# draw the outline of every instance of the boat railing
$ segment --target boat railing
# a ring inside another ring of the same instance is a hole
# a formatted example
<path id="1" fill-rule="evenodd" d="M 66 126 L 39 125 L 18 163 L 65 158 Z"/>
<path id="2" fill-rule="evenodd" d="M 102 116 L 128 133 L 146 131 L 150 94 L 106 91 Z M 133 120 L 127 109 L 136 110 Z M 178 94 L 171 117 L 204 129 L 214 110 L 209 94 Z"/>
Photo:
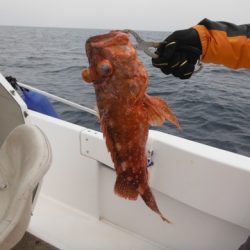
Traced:
<path id="1" fill-rule="evenodd" d="M 18 85 L 23 88 L 34 91 L 47 97 L 52 99 L 53 100 L 63 103 L 67 105 L 75 108 L 79 110 L 87 112 L 96 116 L 97 116 L 97 112 L 94 110 L 82 105 L 76 103 L 63 98 L 47 92 L 36 88 L 29 85 L 18 82 Z"/>

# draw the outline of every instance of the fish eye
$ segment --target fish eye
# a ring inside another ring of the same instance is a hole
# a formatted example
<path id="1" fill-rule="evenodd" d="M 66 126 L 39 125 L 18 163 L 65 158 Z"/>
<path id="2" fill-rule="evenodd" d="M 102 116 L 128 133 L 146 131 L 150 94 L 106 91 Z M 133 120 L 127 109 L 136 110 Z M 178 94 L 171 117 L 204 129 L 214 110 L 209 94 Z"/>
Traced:
<path id="1" fill-rule="evenodd" d="M 111 63 L 107 60 L 105 60 L 101 61 L 98 65 L 98 72 L 102 75 L 107 76 L 111 75 L 113 70 L 112 71 L 112 67 Z"/>
<path id="2" fill-rule="evenodd" d="M 101 67 L 101 71 L 106 74 L 109 74 L 110 72 L 110 68 L 108 64 L 103 64 L 99 67 Z"/>

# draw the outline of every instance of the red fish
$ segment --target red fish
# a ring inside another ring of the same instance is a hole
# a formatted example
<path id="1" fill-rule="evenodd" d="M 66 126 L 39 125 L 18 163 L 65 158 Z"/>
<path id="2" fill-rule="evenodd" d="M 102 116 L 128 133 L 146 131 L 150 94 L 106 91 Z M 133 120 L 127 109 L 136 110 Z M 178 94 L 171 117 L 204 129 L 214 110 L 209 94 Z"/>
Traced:
<path id="1" fill-rule="evenodd" d="M 89 62 L 89 68 L 82 70 L 82 76 L 85 81 L 94 83 L 97 105 L 99 112 L 101 126 L 106 142 L 107 147 L 113 160 L 117 176 L 114 190 L 116 194 L 126 199 L 135 200 L 140 195 L 148 207 L 160 215 L 163 220 L 169 222 L 160 212 L 148 183 L 147 158 L 145 148 L 148 135 L 149 125 L 160 125 L 167 119 L 180 128 L 179 122 L 169 107 L 163 100 L 158 97 L 153 97 L 146 94 L 148 83 L 148 75 L 143 65 L 138 58 L 136 51 L 130 42 L 129 38 L 127 33 L 120 31 L 113 31 L 109 33 L 92 37 L 87 40 L 86 45 L 86 52 Z"/>

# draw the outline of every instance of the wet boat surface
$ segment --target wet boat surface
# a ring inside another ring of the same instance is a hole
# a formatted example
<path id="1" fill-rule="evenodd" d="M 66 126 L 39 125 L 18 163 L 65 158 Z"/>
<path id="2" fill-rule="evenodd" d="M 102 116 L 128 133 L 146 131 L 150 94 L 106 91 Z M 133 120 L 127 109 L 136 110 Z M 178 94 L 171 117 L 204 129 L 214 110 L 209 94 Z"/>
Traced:
<path id="1" fill-rule="evenodd" d="M 55 247 L 38 238 L 31 234 L 27 232 L 26 232 L 22 239 L 12 250 L 48 250 L 57 250 L 59 249 Z"/>

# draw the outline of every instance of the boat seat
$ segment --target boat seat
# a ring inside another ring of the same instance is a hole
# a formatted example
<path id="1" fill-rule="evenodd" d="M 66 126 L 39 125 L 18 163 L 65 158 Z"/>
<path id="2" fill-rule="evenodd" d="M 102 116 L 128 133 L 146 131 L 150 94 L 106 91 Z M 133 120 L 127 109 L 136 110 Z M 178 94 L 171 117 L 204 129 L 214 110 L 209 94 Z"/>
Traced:
<path id="1" fill-rule="evenodd" d="M 9 250 L 21 240 L 27 228 L 29 223 L 39 184 L 50 166 L 51 162 L 51 151 L 49 143 L 46 137 L 41 130 L 37 127 L 29 125 L 18 125 L 8 136 L 5 140 L 0 149 L 0 250 Z"/>

